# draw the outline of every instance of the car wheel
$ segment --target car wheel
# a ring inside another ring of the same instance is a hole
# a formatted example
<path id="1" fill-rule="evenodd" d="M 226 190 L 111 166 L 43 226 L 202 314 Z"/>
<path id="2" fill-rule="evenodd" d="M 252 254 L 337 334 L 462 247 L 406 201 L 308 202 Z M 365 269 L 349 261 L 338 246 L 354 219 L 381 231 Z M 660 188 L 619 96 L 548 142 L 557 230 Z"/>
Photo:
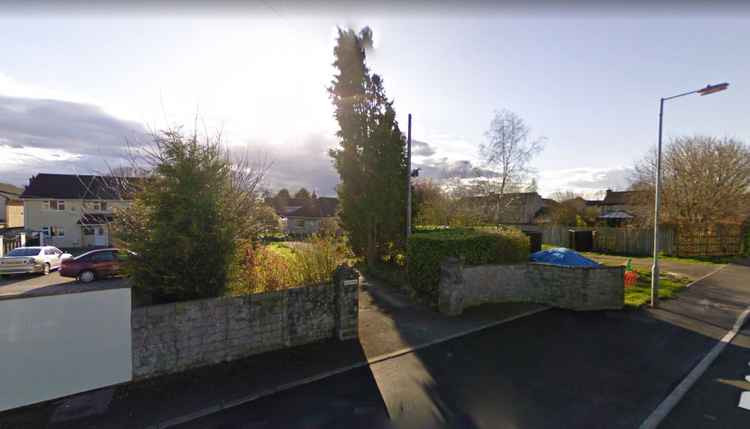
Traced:
<path id="1" fill-rule="evenodd" d="M 43 269 L 43 275 L 49 275 L 50 271 L 51 268 L 49 263 L 45 263 Z"/>
<path id="2" fill-rule="evenodd" d="M 95 275 L 94 272 L 87 270 L 79 274 L 79 278 L 77 279 L 83 283 L 89 283 L 95 279 Z"/>

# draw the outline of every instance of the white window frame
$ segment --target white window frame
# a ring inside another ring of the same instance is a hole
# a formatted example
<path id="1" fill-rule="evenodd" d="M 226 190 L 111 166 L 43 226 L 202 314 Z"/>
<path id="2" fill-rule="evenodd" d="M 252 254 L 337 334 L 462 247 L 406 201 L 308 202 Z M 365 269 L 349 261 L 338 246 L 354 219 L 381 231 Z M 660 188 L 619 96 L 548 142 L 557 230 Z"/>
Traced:
<path id="1" fill-rule="evenodd" d="M 91 211 L 99 212 L 103 212 L 107 211 L 107 202 L 105 201 L 92 201 L 86 204 L 88 205 L 88 206 Z"/>
<path id="2" fill-rule="evenodd" d="M 65 234 L 64 227 L 60 226 L 52 225 L 48 226 L 44 226 L 42 227 L 42 231 L 45 235 L 45 237 L 65 237 Z"/>
<path id="3" fill-rule="evenodd" d="M 57 211 L 65 211 L 65 200 L 43 200 L 42 205 L 44 210 Z M 52 202 L 53 204 L 54 202 L 54 208 L 53 206 Z"/>

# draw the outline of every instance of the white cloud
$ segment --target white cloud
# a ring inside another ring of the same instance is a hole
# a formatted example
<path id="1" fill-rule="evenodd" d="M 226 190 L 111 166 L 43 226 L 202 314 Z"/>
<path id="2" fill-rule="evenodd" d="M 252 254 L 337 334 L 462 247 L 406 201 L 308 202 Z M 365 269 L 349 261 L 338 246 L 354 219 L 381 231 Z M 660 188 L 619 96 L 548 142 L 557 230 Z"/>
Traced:
<path id="1" fill-rule="evenodd" d="M 539 172 L 538 177 L 538 183 L 539 193 L 544 196 L 548 196 L 553 193 L 559 191 L 571 191 L 582 194 L 586 197 L 590 198 L 595 197 L 597 193 L 607 189 L 617 190 L 626 188 L 628 183 L 627 179 L 630 172 L 628 168 L 620 166 L 608 168 L 604 167 L 583 167 L 570 169 L 550 170 L 544 170 Z"/>

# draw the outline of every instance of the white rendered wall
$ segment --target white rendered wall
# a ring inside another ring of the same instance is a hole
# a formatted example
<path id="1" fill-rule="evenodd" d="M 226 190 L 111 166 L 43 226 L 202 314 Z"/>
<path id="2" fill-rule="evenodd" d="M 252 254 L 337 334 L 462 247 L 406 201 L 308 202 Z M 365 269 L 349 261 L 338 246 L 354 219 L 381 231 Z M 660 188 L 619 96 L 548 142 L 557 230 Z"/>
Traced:
<path id="1" fill-rule="evenodd" d="M 0 411 L 131 380 L 132 374 L 131 325 L 131 292 L 129 288 L 123 288 L 88 292 L 5 300 L 0 300 Z"/>

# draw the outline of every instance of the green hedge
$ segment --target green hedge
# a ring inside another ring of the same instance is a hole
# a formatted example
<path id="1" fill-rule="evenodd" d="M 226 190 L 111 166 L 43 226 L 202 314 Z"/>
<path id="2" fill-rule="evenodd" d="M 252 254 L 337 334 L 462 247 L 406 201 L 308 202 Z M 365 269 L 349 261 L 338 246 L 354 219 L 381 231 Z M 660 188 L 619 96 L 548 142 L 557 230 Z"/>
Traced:
<path id="1" fill-rule="evenodd" d="M 437 297 L 437 289 L 440 277 L 440 263 L 446 258 L 451 256 L 461 258 L 466 265 L 514 263 L 526 261 L 529 256 L 529 240 L 520 230 L 509 228 L 476 230 L 472 229 L 458 229 L 436 230 L 415 233 L 410 236 L 407 247 L 407 267 L 410 286 L 420 293 L 432 299 Z"/>

